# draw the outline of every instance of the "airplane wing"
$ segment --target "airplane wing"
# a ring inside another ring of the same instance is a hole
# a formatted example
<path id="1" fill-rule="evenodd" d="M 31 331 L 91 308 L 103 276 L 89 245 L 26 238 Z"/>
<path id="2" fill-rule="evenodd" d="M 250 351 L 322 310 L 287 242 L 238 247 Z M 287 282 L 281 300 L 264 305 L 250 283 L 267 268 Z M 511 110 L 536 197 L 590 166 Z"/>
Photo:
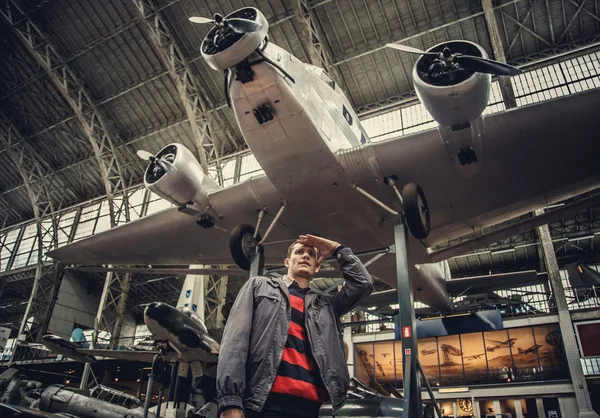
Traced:
<path id="1" fill-rule="evenodd" d="M 136 361 L 148 363 L 152 363 L 153 360 L 157 352 L 149 351 L 139 351 L 119 350 L 97 349 L 79 349 L 78 352 L 85 354 L 91 355 L 95 357 L 103 357 L 116 359 L 120 360 L 131 361 Z"/>
<path id="2" fill-rule="evenodd" d="M 476 164 L 480 164 L 479 171 L 473 175 L 461 174 L 460 163 L 450 161 L 437 128 L 408 136 L 373 143 L 364 147 L 346 152 L 345 159 L 358 186 L 362 185 L 372 174 L 374 168 L 366 165 L 352 165 L 351 160 L 357 153 L 372 156 L 377 165 L 375 169 L 383 176 L 397 175 L 399 183 L 409 181 L 417 183 L 424 190 L 431 216 L 431 232 L 425 241 L 430 247 L 476 231 L 484 227 L 514 218 L 549 204 L 592 190 L 600 185 L 600 167 L 595 158 L 600 150 L 600 141 L 596 141 L 600 127 L 600 119 L 591 115 L 589 109 L 596 108 L 600 100 L 600 88 L 490 115 L 484 116 L 483 153 Z"/>
<path id="3" fill-rule="evenodd" d="M 256 225 L 257 211 L 265 206 L 265 200 L 258 201 L 252 190 L 262 190 L 270 184 L 267 178 L 263 175 L 218 191 L 211 196 L 212 201 L 217 205 L 225 207 L 226 211 L 222 220 L 215 220 L 216 227 L 204 228 L 196 224 L 197 217 L 181 212 L 175 207 L 142 218 L 48 252 L 48 256 L 69 264 L 92 265 L 108 264 L 119 265 L 137 264 L 150 265 L 187 265 L 192 264 L 215 265 L 233 264 L 229 251 L 229 233 L 237 225 L 241 223 Z M 294 236 L 284 228 L 279 227 L 273 230 L 270 240 L 291 240 Z M 267 254 L 271 256 L 278 255 L 275 260 L 282 264 L 286 249 L 275 253 L 271 249 Z M 269 223 L 275 215 L 270 211 L 264 216 L 263 225 Z M 277 212 L 279 202 L 270 205 Z"/>

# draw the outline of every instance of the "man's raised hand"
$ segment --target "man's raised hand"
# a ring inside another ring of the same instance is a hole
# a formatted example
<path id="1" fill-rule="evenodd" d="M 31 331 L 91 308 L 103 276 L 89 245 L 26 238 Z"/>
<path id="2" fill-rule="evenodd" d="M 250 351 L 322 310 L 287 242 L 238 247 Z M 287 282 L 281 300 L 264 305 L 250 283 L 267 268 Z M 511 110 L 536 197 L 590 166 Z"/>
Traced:
<path id="1" fill-rule="evenodd" d="M 317 248 L 320 254 L 320 257 L 318 261 L 319 264 L 325 260 L 333 253 L 335 249 L 341 245 L 340 243 L 324 238 L 311 235 L 307 234 L 308 235 L 300 235 L 298 241 L 300 244 Z"/>

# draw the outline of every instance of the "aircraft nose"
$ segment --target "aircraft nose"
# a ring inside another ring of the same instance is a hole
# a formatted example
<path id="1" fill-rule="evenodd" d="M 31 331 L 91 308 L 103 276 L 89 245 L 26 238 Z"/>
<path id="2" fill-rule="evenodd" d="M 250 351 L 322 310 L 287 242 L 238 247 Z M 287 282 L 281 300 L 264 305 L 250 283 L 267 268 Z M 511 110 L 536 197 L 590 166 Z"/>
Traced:
<path id="1" fill-rule="evenodd" d="M 152 319 L 164 318 L 169 310 L 169 306 L 163 303 L 159 302 L 153 302 L 148 305 L 144 311 L 144 315 Z"/>

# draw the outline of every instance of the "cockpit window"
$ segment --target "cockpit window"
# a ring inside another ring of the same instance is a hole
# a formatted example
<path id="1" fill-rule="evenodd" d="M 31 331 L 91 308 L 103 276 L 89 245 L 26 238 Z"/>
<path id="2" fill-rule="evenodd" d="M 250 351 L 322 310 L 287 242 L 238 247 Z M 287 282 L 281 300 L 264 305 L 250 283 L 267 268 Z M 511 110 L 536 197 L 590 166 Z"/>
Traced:
<path id="1" fill-rule="evenodd" d="M 206 326 L 205 325 L 198 314 L 187 307 L 183 307 L 179 308 L 180 311 L 185 314 L 202 327 L 205 332 L 207 332 Z"/>
<path id="2" fill-rule="evenodd" d="M 321 79 L 322 79 L 333 89 L 335 89 L 335 81 L 333 81 L 329 75 L 323 71 L 322 71 L 320 75 Z"/>

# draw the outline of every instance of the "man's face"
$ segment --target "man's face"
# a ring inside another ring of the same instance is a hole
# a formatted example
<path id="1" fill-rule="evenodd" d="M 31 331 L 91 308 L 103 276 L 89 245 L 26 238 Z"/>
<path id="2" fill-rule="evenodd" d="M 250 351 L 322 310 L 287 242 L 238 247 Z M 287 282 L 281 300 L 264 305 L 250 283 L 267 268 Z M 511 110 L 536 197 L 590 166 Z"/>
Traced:
<path id="1" fill-rule="evenodd" d="M 315 248 L 296 243 L 293 247 L 290 256 L 284 260 L 285 267 L 288 267 L 288 275 L 296 276 L 306 278 L 310 280 L 319 270 L 319 266 L 316 259 L 317 254 Z"/>

